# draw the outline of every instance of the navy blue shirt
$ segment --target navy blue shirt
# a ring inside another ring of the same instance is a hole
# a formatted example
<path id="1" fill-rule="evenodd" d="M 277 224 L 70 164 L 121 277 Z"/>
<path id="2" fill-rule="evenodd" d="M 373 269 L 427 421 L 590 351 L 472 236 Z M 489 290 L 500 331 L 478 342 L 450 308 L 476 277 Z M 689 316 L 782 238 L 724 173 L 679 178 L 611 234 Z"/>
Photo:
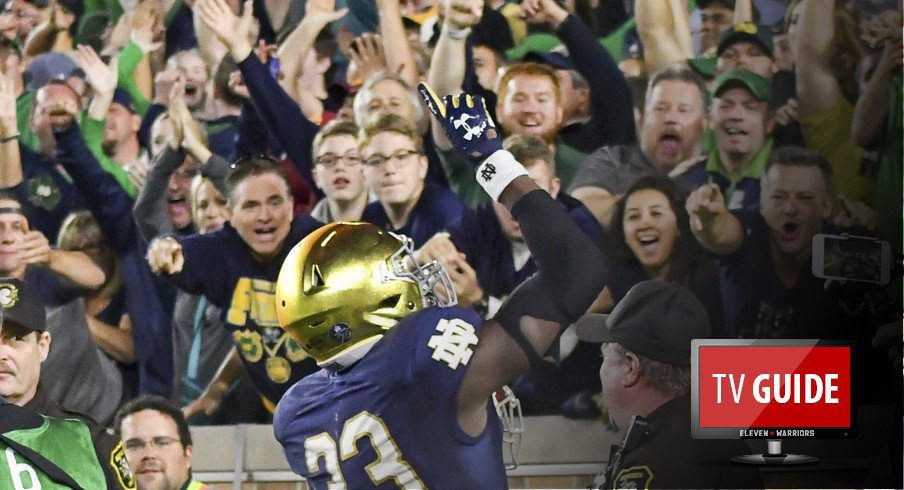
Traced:
<path id="1" fill-rule="evenodd" d="M 472 437 L 463 432 L 458 424 L 457 395 L 477 345 L 483 322 L 474 310 L 457 307 L 429 308 L 404 318 L 355 365 L 337 374 L 323 370 L 304 379 L 290 389 L 279 403 L 274 418 L 274 434 L 283 446 L 289 464 L 314 489 L 331 488 L 334 482 L 343 482 L 346 488 L 508 488 L 501 448 L 502 440 L 501 421 L 487 400 L 487 424 L 480 436 Z"/>
<path id="2" fill-rule="evenodd" d="M 409 216 L 408 221 L 400 228 L 394 229 L 381 203 L 377 201 L 367 205 L 363 211 L 361 221 L 369 222 L 387 230 L 407 236 L 413 240 L 415 248 L 419 248 L 436 233 L 455 228 L 461 225 L 463 218 L 468 212 L 464 203 L 451 191 L 431 181 L 425 181 L 424 188 Z"/>
<path id="3" fill-rule="evenodd" d="M 726 323 L 729 334 L 737 338 L 805 338 L 838 339 L 848 338 L 851 330 L 848 318 L 843 312 L 835 299 L 826 294 L 824 287 L 825 280 L 813 276 L 809 263 L 802 267 L 795 285 L 788 289 L 774 272 L 768 226 L 761 214 L 739 210 L 733 212 L 743 225 L 745 236 L 742 246 L 735 253 L 720 258 Z M 832 232 L 825 226 L 823 232 Z"/>
<path id="4" fill-rule="evenodd" d="M 475 269 L 481 288 L 486 294 L 499 298 L 506 296 L 525 280 L 538 271 L 534 259 L 528 259 L 526 264 L 516 271 L 513 257 L 512 244 L 502 230 L 492 205 L 484 205 L 473 212 L 467 214 L 460 226 L 449 228 L 450 238 L 458 250 L 466 255 L 468 262 Z M 602 231 L 598 222 L 585 206 L 575 199 L 561 192 L 557 198 L 582 231 L 594 240 L 598 241 Z"/>
<path id="5" fill-rule="evenodd" d="M 75 210 L 85 208 L 85 201 L 82 195 L 59 167 L 54 163 L 46 160 L 23 145 L 19 145 L 23 176 L 23 181 L 11 189 L 21 201 L 31 229 L 35 229 L 43 233 L 51 242 L 56 239 L 61 225 L 68 214 Z"/>
<path id="6" fill-rule="evenodd" d="M 192 294 L 203 294 L 210 302 L 224 310 L 226 328 L 232 330 L 235 344 L 254 384 L 265 398 L 275 404 L 289 387 L 300 379 L 316 370 L 315 364 L 288 333 L 280 328 L 276 314 L 275 285 L 282 263 L 295 243 L 323 224 L 307 215 L 299 215 L 294 218 L 289 233 L 277 255 L 265 264 L 255 260 L 248 246 L 228 221 L 221 229 L 211 233 L 175 238 L 181 243 L 185 262 L 182 272 L 168 276 L 180 289 Z"/>

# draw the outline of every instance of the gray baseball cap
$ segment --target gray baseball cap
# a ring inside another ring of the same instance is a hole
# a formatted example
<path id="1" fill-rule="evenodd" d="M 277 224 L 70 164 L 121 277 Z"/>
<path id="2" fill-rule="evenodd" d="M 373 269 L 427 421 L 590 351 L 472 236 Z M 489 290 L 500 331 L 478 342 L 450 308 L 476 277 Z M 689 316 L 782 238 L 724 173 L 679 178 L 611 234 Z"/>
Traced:
<path id="1" fill-rule="evenodd" d="M 638 355 L 654 360 L 670 364 L 689 366 L 691 359 L 691 340 L 701 338 L 710 338 L 711 329 L 707 311 L 698 299 L 688 290 L 683 287 L 660 280 L 647 280 L 634 285 L 609 314 L 586 314 L 575 325 L 577 335 L 580 340 L 596 343 L 615 342 Z"/>

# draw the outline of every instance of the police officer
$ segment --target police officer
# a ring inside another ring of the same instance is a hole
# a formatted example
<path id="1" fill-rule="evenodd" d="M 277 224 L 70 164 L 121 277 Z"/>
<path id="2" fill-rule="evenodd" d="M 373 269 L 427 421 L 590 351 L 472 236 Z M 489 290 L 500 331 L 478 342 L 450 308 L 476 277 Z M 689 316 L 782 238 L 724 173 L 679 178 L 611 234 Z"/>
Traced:
<path id="1" fill-rule="evenodd" d="M 39 383 L 41 364 L 46 358 L 50 348 L 51 336 L 46 330 L 46 320 L 44 306 L 35 290 L 17 278 L 0 278 L 0 305 L 4 318 L 2 337 L 3 346 L 0 350 L 0 395 L 10 403 L 47 417 L 49 421 L 56 419 L 81 419 L 87 427 L 89 434 L 84 434 L 93 446 L 108 489 L 131 489 L 135 488 L 121 445 L 116 437 L 88 418 L 80 414 L 63 410 L 41 390 Z M 75 450 L 81 438 L 55 438 L 56 446 L 64 452 Z M 84 426 L 81 430 L 72 428 L 77 432 L 84 432 Z M 97 488 L 96 484 L 84 488 Z M 58 422 L 48 422 L 53 426 Z"/>
<path id="2" fill-rule="evenodd" d="M 602 343 L 603 362 L 600 371 L 602 386 L 602 401 L 616 426 L 627 428 L 624 441 L 612 447 L 607 468 L 594 481 L 593 488 L 763 488 L 763 482 L 757 469 L 732 465 L 729 458 L 733 455 L 749 453 L 749 447 L 741 440 L 696 440 L 691 437 L 690 367 L 692 339 L 710 337 L 710 323 L 704 306 L 686 289 L 656 279 L 636 284 L 608 315 L 587 314 L 576 323 L 576 333 L 585 342 Z"/>

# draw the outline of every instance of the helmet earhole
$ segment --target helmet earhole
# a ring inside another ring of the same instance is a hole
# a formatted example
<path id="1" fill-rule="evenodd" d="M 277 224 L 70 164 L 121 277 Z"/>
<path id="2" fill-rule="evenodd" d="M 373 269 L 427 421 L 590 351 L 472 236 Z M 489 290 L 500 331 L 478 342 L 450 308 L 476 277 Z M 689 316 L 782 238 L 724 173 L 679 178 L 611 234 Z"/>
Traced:
<path id="1" fill-rule="evenodd" d="M 408 310 L 414 310 L 415 308 L 415 303 L 411 301 L 407 302 L 407 304 Z"/>

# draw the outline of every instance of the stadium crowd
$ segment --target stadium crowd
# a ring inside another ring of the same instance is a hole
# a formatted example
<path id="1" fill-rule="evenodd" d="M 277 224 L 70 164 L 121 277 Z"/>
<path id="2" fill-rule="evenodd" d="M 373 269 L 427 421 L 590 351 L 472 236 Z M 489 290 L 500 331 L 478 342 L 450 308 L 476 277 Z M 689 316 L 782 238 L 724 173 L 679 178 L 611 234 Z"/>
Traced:
<path id="1" fill-rule="evenodd" d="M 13 277 L 33 287 L 45 306 L 50 341 L 40 373 L 40 394 L 62 407 L 110 428 L 118 409 L 141 394 L 163 395 L 182 407 L 190 425 L 272 422 L 276 404 L 295 383 L 319 369 L 297 339 L 279 326 L 276 280 L 291 247 L 325 223 L 360 220 L 411 238 L 419 263 L 439 262 L 448 273 L 459 304 L 491 319 L 514 289 L 538 271 L 516 218 L 478 186 L 473 165 L 432 117 L 416 87 L 426 81 L 437 94 L 479 94 L 514 158 L 600 249 L 602 260 L 584 266 L 602 270 L 605 284 L 588 311 L 609 313 L 640 281 L 659 279 L 682 285 L 705 306 L 713 338 L 818 338 L 856 341 L 862 402 L 890 402 L 900 375 L 891 369 L 885 351 L 900 340 L 900 316 L 886 318 L 846 307 L 871 293 L 864 285 L 832 290 L 811 269 L 813 236 L 822 233 L 877 237 L 902 254 L 902 13 L 896 0 L 374 0 L 4 0 L 0 14 L 0 277 Z M 540 361 L 509 385 L 526 413 L 608 420 L 600 379 L 600 345 L 579 340 L 572 326 Z M 15 404 L 22 385 L 8 346 L 0 350 L 0 395 Z M 887 287 L 893 310 L 900 307 L 900 280 Z"/>

